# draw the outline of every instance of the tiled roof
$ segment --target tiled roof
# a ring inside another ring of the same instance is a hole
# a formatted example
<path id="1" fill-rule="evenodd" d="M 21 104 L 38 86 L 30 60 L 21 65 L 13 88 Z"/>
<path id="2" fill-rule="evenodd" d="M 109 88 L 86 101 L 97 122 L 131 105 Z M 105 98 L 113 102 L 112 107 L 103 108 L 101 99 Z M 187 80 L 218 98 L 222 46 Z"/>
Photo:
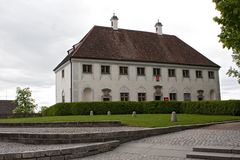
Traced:
<path id="1" fill-rule="evenodd" d="M 173 35 L 165 35 L 167 34 L 159 35 L 155 33 L 139 31 L 122 29 L 114 30 L 110 27 L 94 26 L 84 38 L 80 41 L 81 43 L 73 52 L 72 54 L 67 56 L 54 70 L 55 70 L 71 58 L 99 59 L 110 60 L 133 61 L 145 62 L 164 63 L 170 64 L 191 65 L 200 66 L 215 67 L 219 68 L 219 66 L 207 58 L 190 46 L 177 37 Z"/>
<path id="2" fill-rule="evenodd" d="M 0 100 L 0 116 L 3 115 L 7 115 L 12 114 L 12 112 L 16 107 L 16 106 L 13 100 Z"/>

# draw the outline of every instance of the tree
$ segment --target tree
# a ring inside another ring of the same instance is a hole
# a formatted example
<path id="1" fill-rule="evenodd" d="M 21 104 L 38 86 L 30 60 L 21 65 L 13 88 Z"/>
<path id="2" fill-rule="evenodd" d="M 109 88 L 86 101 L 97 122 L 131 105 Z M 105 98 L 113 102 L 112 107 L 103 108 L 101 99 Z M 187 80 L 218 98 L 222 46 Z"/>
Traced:
<path id="1" fill-rule="evenodd" d="M 15 104 L 18 106 L 14 109 L 13 113 L 23 114 L 27 114 L 34 113 L 34 108 L 37 106 L 34 104 L 34 100 L 32 97 L 31 99 L 32 93 L 30 89 L 31 88 L 25 88 L 21 89 L 20 87 L 17 87 L 16 92 L 16 97 Z"/>
<path id="2" fill-rule="evenodd" d="M 227 73 L 227 75 L 238 78 L 237 79 L 240 84 L 240 1 L 238 0 L 213 0 L 213 1 L 216 5 L 216 10 L 220 11 L 220 16 L 218 17 L 214 17 L 214 21 L 221 25 L 221 33 L 217 36 L 221 39 L 219 41 L 222 43 L 224 48 L 232 49 L 233 53 L 232 54 L 233 62 L 235 62 L 237 67 L 237 69 L 231 67 Z"/>

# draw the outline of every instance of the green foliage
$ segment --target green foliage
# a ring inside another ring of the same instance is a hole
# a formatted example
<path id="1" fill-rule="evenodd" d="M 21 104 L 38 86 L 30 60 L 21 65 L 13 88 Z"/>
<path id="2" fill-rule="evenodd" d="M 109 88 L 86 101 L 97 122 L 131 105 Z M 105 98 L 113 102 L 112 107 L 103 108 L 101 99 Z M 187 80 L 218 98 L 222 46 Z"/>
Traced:
<path id="1" fill-rule="evenodd" d="M 34 110 L 36 106 L 34 103 L 34 99 L 31 98 L 32 94 L 31 90 L 29 89 L 31 88 L 25 88 L 21 89 L 20 87 L 17 87 L 16 92 L 16 98 L 15 103 L 17 107 L 13 110 L 13 113 L 16 114 L 29 114 L 34 113 Z"/>
<path id="2" fill-rule="evenodd" d="M 51 116 L 74 115 L 88 115 L 92 109 L 95 115 L 106 115 L 108 110 L 113 114 L 130 114 L 135 111 L 139 114 L 151 114 L 170 113 L 175 110 L 178 113 L 199 114 L 218 115 L 240 115 L 240 101 L 234 100 L 229 101 L 211 101 L 189 102 L 182 102 L 172 101 L 166 102 L 162 101 L 140 102 L 85 102 L 63 103 L 59 103 L 52 106 L 44 111 L 43 115 Z"/>
<path id="3" fill-rule="evenodd" d="M 220 42 L 222 42 L 224 48 L 225 47 L 233 50 L 233 60 L 236 64 L 238 68 L 239 69 L 230 68 L 228 72 L 226 73 L 230 76 L 232 76 L 237 78 L 239 83 L 240 83 L 240 37 L 240 4 L 239 0 L 214 0 L 212 1 L 216 4 L 216 8 L 220 13 L 220 17 L 214 17 L 214 21 L 216 21 L 220 26 L 221 24 L 221 33 L 219 34 Z"/>
<path id="4" fill-rule="evenodd" d="M 107 114 L 107 111 L 111 111 L 111 114 L 131 114 L 134 110 L 135 112 L 136 110 L 137 114 L 149 113 L 170 113 L 173 111 L 180 112 L 179 106 L 180 102 L 169 102 L 154 101 L 150 102 L 84 102 L 64 103 L 59 103 L 54 105 L 47 109 L 46 110 L 46 111 L 42 114 L 51 116 L 58 115 L 89 115 L 90 111 L 94 111 L 94 114 L 98 115 L 102 115 Z"/>

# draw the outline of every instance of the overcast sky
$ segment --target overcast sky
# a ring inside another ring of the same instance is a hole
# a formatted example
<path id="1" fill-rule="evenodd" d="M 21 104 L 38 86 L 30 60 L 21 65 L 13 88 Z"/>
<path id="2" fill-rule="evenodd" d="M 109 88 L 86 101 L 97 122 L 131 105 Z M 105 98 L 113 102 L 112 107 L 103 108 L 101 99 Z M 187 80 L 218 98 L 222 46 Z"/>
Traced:
<path id="1" fill-rule="evenodd" d="M 189 0 L 100 0 L 23 0 L 0 0 L 0 84 L 0 99 L 14 99 L 15 95 L 16 87 L 30 87 L 33 92 L 33 96 L 39 106 L 46 105 L 50 105 L 55 103 L 55 76 L 53 70 L 56 66 L 66 55 L 71 46 L 76 43 L 95 25 L 110 26 L 110 19 L 114 11 L 119 19 L 119 28 L 147 31 L 154 32 L 155 30 L 154 26 L 158 18 L 163 25 L 163 33 L 176 35 L 181 39 L 213 61 L 221 66 L 220 74 L 221 94 L 222 99 L 240 99 L 240 86 L 235 79 L 227 77 L 226 73 L 229 67 L 234 65 L 231 58 L 231 51 L 222 48 L 217 36 L 220 32 L 220 27 L 213 21 L 213 17 L 219 14 L 211 0 L 199 0 L 197 1 Z"/>

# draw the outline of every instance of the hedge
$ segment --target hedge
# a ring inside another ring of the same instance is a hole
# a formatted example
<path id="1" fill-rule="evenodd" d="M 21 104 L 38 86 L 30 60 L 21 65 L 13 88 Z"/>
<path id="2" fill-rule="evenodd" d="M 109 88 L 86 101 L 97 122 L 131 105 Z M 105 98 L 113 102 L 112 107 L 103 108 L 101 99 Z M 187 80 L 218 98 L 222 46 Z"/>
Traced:
<path id="1" fill-rule="evenodd" d="M 94 111 L 94 114 L 98 115 L 102 115 L 107 114 L 107 111 L 111 111 L 112 114 L 131 114 L 134 110 L 139 114 L 151 114 L 166 113 L 170 113 L 175 110 L 177 113 L 198 114 L 222 115 L 229 115 L 240 116 L 240 100 L 230 100 L 228 101 L 212 101 L 190 102 L 171 101 L 167 102 L 161 101 L 139 102 L 84 102 L 62 103 L 58 103 L 50 107 L 43 112 L 43 115 L 48 116 L 52 116 L 75 115 L 89 115 L 90 111 Z"/>

